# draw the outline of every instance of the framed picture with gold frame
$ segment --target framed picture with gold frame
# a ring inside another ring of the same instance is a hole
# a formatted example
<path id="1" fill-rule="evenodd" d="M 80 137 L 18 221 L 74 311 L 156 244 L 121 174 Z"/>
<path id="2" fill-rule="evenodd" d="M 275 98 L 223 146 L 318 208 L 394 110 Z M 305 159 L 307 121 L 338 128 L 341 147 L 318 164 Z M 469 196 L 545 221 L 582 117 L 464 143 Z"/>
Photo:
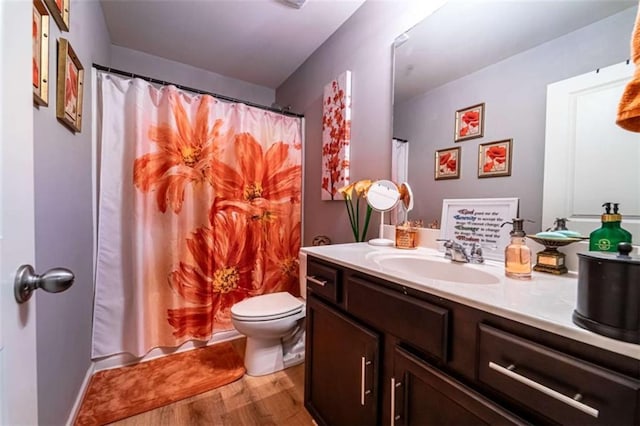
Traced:
<path id="1" fill-rule="evenodd" d="M 61 31 L 69 31 L 69 20 L 70 0 L 44 0 L 53 18 Z"/>
<path id="2" fill-rule="evenodd" d="M 511 175 L 512 141 L 512 139 L 491 142 L 479 145 L 478 170 L 478 178 L 498 177 L 509 176 Z"/>
<path id="3" fill-rule="evenodd" d="M 435 180 L 454 179 L 460 178 L 460 163 L 461 149 L 459 147 L 437 150 L 435 154 Z"/>
<path id="4" fill-rule="evenodd" d="M 56 97 L 56 114 L 57 118 L 75 132 L 80 132 L 82 123 L 83 89 L 84 70 L 82 65 L 67 39 L 60 38 L 58 42 L 57 90 Z"/>
<path id="5" fill-rule="evenodd" d="M 40 106 L 48 106 L 48 78 L 49 56 L 49 13 L 41 0 L 33 0 L 32 32 L 33 66 L 32 82 L 33 88 L 33 100 L 35 105 Z"/>
<path id="6" fill-rule="evenodd" d="M 455 128 L 454 141 L 458 142 L 471 139 L 483 137 L 484 131 L 484 116 L 485 104 L 481 103 L 456 111 L 455 118 Z"/>

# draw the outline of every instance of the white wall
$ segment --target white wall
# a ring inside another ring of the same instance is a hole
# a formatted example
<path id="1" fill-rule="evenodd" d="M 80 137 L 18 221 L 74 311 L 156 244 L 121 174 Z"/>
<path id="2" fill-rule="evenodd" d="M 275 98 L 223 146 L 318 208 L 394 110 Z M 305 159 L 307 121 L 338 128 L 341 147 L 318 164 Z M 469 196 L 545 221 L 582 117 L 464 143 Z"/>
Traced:
<path id="1" fill-rule="evenodd" d="M 542 202 L 545 138 L 546 90 L 547 84 L 624 61 L 629 57 L 629 40 L 635 18 L 636 9 L 632 8 L 519 54 L 395 106 L 394 117 L 394 136 L 410 140 L 409 179 L 414 193 L 415 207 L 411 217 L 428 221 L 440 218 L 443 198 L 508 197 L 520 197 L 520 216 L 535 221 L 526 227 L 531 234 L 550 227 L 551 223 L 542 224 Z M 477 174 L 478 144 L 513 138 L 512 176 L 506 177 L 478 179 Z M 452 142 L 454 110 L 485 102 L 485 137 L 457 143 Z M 434 181 L 434 154 L 436 150 L 461 146 L 461 179 Z"/>
<path id="2" fill-rule="evenodd" d="M 269 106 L 275 101 L 275 90 L 262 86 L 231 78 L 195 67 L 142 52 L 118 46 L 111 45 L 111 67 L 117 69 L 142 75 L 165 81 L 211 92 L 230 97 L 263 105 Z"/>
<path id="3" fill-rule="evenodd" d="M 394 39 L 434 10 L 442 1 L 370 1 L 366 2 L 293 74 L 276 91 L 276 101 L 282 105 L 291 105 L 293 111 L 304 113 L 306 126 L 304 161 L 304 245 L 309 245 L 314 236 L 327 235 L 336 243 L 353 241 L 344 202 L 340 201 L 321 201 L 321 137 L 322 99 L 324 85 L 346 70 L 352 70 L 352 95 L 351 176 L 353 180 L 367 178 L 376 179 L 389 178 L 391 171 L 391 92 L 392 54 L 391 46 Z M 376 215 L 371 221 L 368 235 L 373 235 L 378 228 L 379 219 Z"/>

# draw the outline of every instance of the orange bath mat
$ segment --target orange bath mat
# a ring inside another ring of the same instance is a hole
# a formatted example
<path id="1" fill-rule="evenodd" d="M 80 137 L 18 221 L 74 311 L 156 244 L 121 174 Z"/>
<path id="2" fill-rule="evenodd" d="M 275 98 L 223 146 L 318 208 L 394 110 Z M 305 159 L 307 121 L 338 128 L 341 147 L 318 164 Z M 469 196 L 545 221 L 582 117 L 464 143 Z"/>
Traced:
<path id="1" fill-rule="evenodd" d="M 235 351 L 231 343 L 225 342 L 210 346 L 176 354 L 130 366 L 98 372 L 92 377 L 75 421 L 75 425 L 100 425 L 112 422 L 175 402 L 182 399 L 207 391 L 232 382 L 242 377 L 245 372 L 242 359 Z"/>

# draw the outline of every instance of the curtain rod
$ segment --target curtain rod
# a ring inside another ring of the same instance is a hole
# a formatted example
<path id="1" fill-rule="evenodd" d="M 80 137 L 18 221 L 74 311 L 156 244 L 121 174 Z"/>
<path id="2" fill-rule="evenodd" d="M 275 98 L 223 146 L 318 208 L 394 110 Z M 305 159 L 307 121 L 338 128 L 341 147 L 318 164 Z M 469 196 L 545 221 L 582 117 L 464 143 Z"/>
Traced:
<path id="1" fill-rule="evenodd" d="M 288 116 L 300 118 L 304 118 L 304 115 L 273 107 L 263 105 L 226 96 L 174 83 L 130 72 L 120 70 L 94 63 L 91 65 L 98 70 L 133 78 L 138 78 L 152 83 L 164 85 L 172 85 L 179 89 L 188 91 L 200 94 L 209 95 L 215 98 L 228 102 L 239 103 Z"/>

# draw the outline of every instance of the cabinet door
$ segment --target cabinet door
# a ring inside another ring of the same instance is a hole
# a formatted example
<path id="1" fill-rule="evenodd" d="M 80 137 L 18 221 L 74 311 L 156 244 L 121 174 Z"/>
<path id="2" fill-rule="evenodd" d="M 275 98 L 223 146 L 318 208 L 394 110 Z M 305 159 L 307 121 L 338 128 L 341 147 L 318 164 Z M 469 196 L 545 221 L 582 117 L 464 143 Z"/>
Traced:
<path id="1" fill-rule="evenodd" d="M 378 423 L 378 389 L 379 335 L 363 327 L 311 295 L 307 301 L 306 365 L 305 390 L 305 406 L 320 424 L 335 425 L 373 425 Z"/>
<path id="2" fill-rule="evenodd" d="M 435 369 L 402 348 L 396 347 L 394 354 L 394 374 L 391 380 L 391 425 L 472 425 L 495 424 L 525 424 L 520 419 L 485 398 L 476 392 L 456 381 L 442 372 Z"/>

